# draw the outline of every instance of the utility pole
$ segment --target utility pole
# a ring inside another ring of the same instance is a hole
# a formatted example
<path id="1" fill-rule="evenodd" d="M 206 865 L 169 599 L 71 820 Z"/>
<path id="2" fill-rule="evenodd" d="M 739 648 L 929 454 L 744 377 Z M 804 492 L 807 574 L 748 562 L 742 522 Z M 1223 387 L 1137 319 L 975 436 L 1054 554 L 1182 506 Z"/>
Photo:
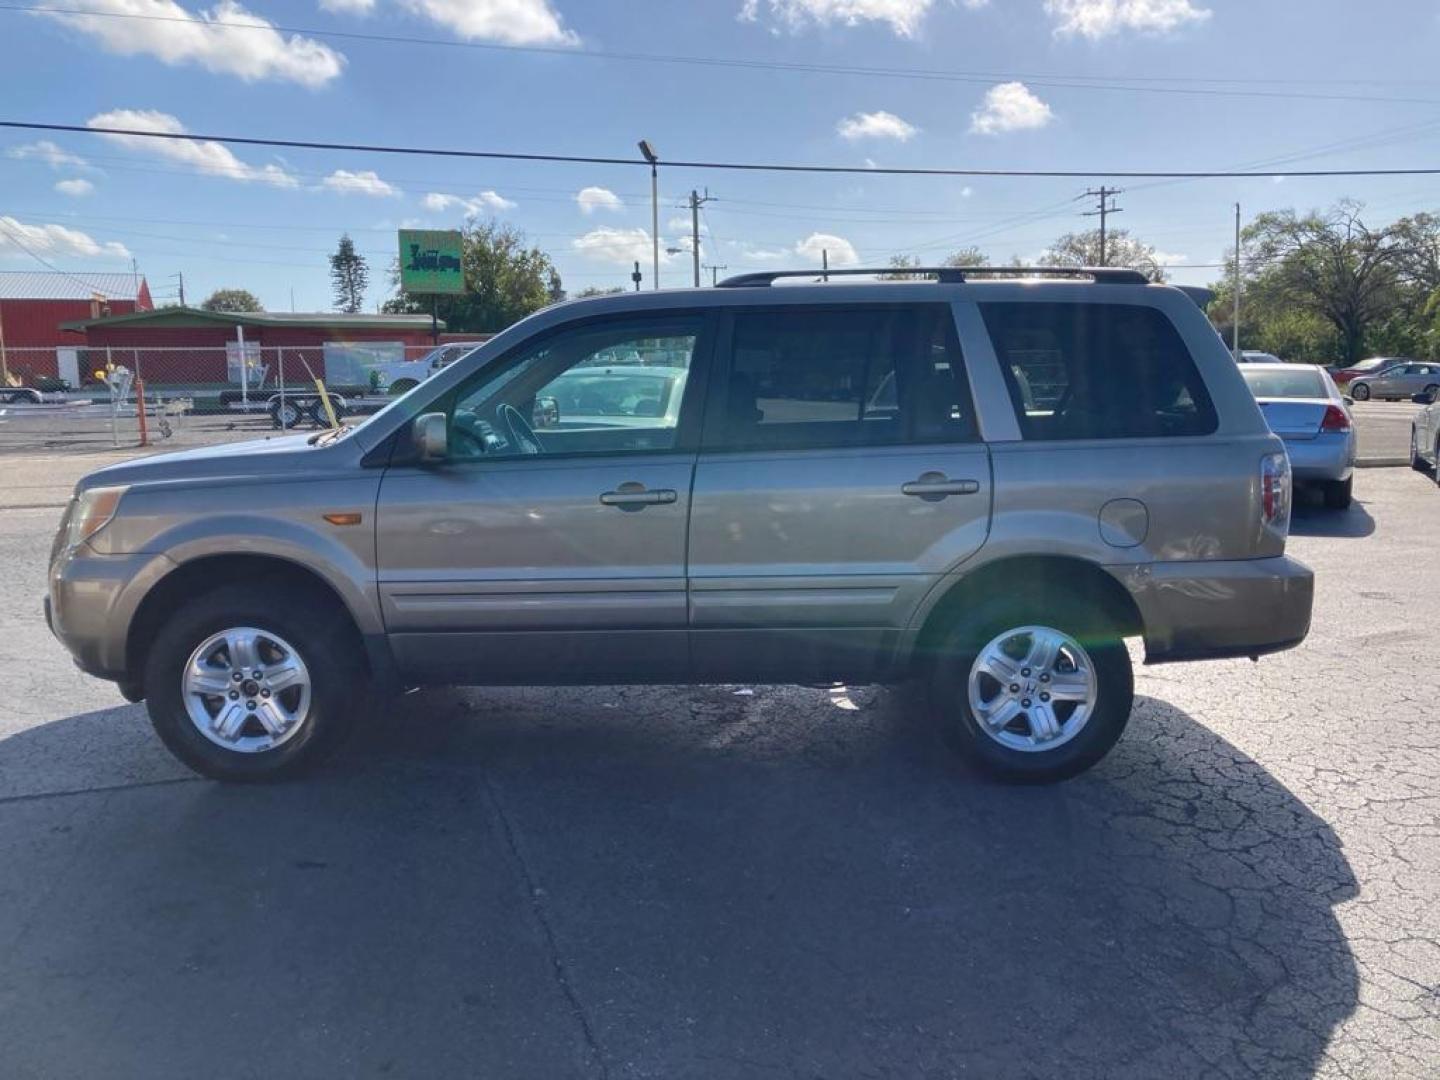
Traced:
<path id="1" fill-rule="evenodd" d="M 1241 359 L 1240 342 L 1240 321 L 1242 286 L 1241 217 L 1241 206 L 1238 201 L 1235 205 L 1235 266 L 1233 287 L 1234 291 L 1234 305 L 1232 333 L 1232 350 L 1237 364 Z"/>
<path id="2" fill-rule="evenodd" d="M 728 269 L 728 265 L 722 264 L 719 265 L 707 264 L 702 267 L 708 270 L 712 273 L 712 287 L 718 284 L 718 271 Z"/>
<path id="3" fill-rule="evenodd" d="M 185 307 L 185 290 L 183 276 L 183 272 L 181 272 L 169 276 L 178 280 L 178 291 L 179 303 L 181 307 Z"/>
<path id="4" fill-rule="evenodd" d="M 658 156 L 649 140 L 641 140 L 637 145 L 650 167 L 652 204 L 652 288 L 659 290 L 659 259 L 658 210 Z"/>
<path id="5" fill-rule="evenodd" d="M 828 282 L 828 249 L 822 248 L 822 281 Z"/>
<path id="6" fill-rule="evenodd" d="M 708 196 L 708 186 L 702 198 L 693 188 L 690 194 L 689 203 L 692 221 L 692 251 L 694 287 L 700 288 L 701 279 L 699 213 L 701 206 L 710 201 L 714 201 L 714 197 Z"/>
<path id="7" fill-rule="evenodd" d="M 1099 264 L 1102 268 L 1107 265 L 1107 218 L 1109 214 L 1123 212 L 1123 209 L 1113 205 L 1113 198 L 1124 192 L 1120 189 L 1110 189 L 1102 185 L 1099 189 L 1089 189 L 1081 197 L 1098 197 L 1098 209 L 1082 215 L 1089 217 L 1098 216 L 1100 220 L 1099 229 L 1100 248 L 1099 253 Z"/>

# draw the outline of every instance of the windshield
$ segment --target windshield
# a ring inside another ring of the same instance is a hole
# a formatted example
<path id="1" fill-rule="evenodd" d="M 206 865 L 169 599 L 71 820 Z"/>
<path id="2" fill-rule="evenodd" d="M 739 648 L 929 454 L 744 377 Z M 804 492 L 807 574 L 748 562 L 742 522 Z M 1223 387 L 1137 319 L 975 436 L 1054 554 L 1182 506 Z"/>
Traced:
<path id="1" fill-rule="evenodd" d="M 1258 398 L 1324 398 L 1330 396 L 1324 380 L 1318 369 L 1310 368 L 1298 368 L 1292 371 L 1268 370 L 1245 370 L 1243 375 L 1253 394 Z"/>

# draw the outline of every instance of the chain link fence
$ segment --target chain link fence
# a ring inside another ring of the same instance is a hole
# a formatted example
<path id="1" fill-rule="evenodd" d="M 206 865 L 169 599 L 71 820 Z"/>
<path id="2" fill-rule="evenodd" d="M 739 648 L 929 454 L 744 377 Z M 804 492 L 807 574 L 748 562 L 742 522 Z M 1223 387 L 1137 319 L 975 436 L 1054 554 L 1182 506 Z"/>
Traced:
<path id="1" fill-rule="evenodd" d="M 0 361 L 0 453 L 54 450 L 99 451 L 146 446 L 183 447 L 262 437 L 288 430 L 316 429 L 330 425 L 325 398 L 337 419 L 374 412 L 474 347 L 474 343 L 434 346 L 405 346 L 389 343 L 330 343 L 308 347 L 270 347 L 232 342 L 223 346 L 151 347 L 6 348 Z"/>

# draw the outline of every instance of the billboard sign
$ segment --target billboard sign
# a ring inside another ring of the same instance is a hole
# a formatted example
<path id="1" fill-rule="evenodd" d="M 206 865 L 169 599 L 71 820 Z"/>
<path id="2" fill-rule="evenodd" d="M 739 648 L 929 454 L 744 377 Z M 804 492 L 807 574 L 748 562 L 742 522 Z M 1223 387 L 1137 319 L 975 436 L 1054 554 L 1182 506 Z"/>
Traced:
<path id="1" fill-rule="evenodd" d="M 432 295 L 451 295 L 465 293 L 462 265 L 462 233 L 456 230 L 421 230 L 399 229 L 399 260 L 402 291 L 409 294 Z"/>

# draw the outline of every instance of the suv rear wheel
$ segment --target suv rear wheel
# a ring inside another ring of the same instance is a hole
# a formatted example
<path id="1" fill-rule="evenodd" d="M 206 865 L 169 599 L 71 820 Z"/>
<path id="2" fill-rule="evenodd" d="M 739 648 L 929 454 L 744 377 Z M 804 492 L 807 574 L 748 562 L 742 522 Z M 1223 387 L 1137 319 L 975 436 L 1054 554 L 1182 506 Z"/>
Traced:
<path id="1" fill-rule="evenodd" d="M 947 740 L 978 766 L 1001 779 L 1018 782 L 1051 782 L 1073 777 L 1094 765 L 1111 749 L 1126 728 L 1133 701 L 1133 675 L 1128 651 L 1116 631 L 1103 628 L 1105 620 L 1073 600 L 1020 602 L 999 597 L 966 614 L 943 639 L 929 677 L 929 702 Z"/>
<path id="2" fill-rule="evenodd" d="M 195 771 L 218 780 L 245 781 L 277 779 L 293 775 L 313 764 L 336 745 L 349 728 L 367 678 L 353 630 L 331 603 L 295 603 L 295 596 L 277 587 L 227 586 L 188 601 L 164 624 L 154 640 L 145 668 L 147 704 L 153 726 L 167 748 Z"/>

